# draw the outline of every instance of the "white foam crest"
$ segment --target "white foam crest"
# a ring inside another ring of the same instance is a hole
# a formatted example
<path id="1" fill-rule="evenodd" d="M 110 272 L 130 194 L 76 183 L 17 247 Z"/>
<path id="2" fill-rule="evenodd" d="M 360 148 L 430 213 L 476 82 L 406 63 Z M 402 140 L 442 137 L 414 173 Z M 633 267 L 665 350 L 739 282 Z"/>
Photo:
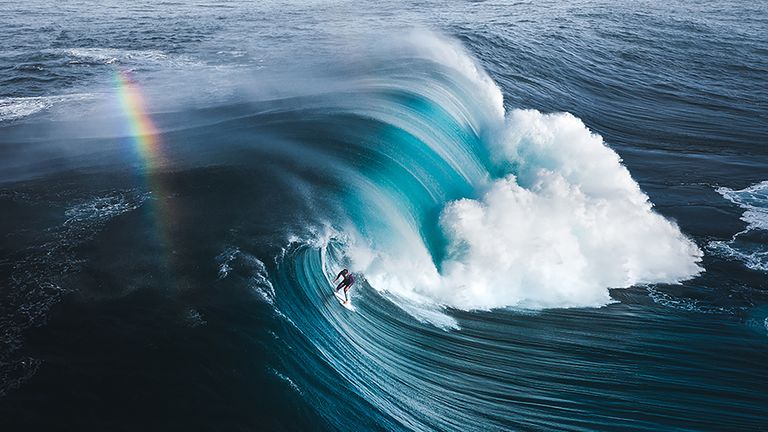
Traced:
<path id="1" fill-rule="evenodd" d="M 569 114 L 543 114 L 539 112 L 517 110 L 509 115 L 503 128 L 491 145 L 500 164 L 511 166 L 517 174 L 493 181 L 479 199 L 463 199 L 448 204 L 441 215 L 440 224 L 449 243 L 448 256 L 439 272 L 416 232 L 403 239 L 403 247 L 388 253 L 350 248 L 349 252 L 373 286 L 412 301 L 430 302 L 466 310 L 517 307 L 534 309 L 564 307 L 597 307 L 611 302 L 607 288 L 626 287 L 642 283 L 678 282 L 700 274 L 702 251 L 682 234 L 676 225 L 653 211 L 652 205 L 622 164 L 618 155 L 605 145 L 600 137 L 591 133 L 580 120 Z"/>
<path id="2" fill-rule="evenodd" d="M 504 131 L 493 145 L 499 158 L 516 166 L 517 175 L 495 181 L 480 200 L 459 200 L 447 206 L 441 218 L 441 224 L 450 242 L 450 257 L 443 267 L 443 273 L 450 281 L 447 297 L 460 305 L 481 308 L 510 305 L 527 307 L 598 306 L 611 301 L 606 288 L 625 287 L 640 283 L 676 282 L 700 274 L 701 251 L 679 231 L 676 225 L 654 212 L 651 203 L 621 163 L 619 156 L 605 145 L 600 137 L 591 133 L 580 120 L 569 114 L 544 114 L 531 110 L 516 110 L 509 115 Z"/>

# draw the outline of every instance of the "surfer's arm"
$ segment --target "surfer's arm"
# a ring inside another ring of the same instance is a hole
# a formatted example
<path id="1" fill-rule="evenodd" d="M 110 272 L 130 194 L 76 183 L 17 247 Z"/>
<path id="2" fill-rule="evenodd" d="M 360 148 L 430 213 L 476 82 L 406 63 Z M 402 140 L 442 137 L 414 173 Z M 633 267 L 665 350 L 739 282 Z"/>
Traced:
<path id="1" fill-rule="evenodd" d="M 336 281 L 337 280 L 341 277 L 342 277 L 342 275 L 343 271 L 339 273 L 334 280 L 335 283 Z"/>

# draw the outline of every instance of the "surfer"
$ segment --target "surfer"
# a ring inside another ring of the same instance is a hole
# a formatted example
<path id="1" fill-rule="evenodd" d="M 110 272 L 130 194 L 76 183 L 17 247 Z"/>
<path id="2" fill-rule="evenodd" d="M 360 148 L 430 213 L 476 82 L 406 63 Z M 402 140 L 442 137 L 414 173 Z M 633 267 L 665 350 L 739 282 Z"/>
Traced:
<path id="1" fill-rule="evenodd" d="M 344 287 L 345 301 L 349 301 L 348 297 L 347 292 L 352 285 L 355 281 L 354 277 L 350 271 L 345 268 L 340 272 L 334 280 L 334 282 L 340 278 L 342 278 L 341 282 L 336 286 L 335 292 L 337 292 Z"/>

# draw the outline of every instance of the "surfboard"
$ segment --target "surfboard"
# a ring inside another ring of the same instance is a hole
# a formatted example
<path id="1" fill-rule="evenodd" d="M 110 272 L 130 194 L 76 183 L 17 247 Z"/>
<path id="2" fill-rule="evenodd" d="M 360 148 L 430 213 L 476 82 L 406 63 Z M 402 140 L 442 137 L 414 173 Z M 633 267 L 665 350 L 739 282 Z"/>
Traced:
<path id="1" fill-rule="evenodd" d="M 341 305 L 347 309 L 351 311 L 355 310 L 351 303 L 351 299 L 346 301 L 345 302 L 344 294 L 340 292 L 334 292 L 334 295 Z"/>

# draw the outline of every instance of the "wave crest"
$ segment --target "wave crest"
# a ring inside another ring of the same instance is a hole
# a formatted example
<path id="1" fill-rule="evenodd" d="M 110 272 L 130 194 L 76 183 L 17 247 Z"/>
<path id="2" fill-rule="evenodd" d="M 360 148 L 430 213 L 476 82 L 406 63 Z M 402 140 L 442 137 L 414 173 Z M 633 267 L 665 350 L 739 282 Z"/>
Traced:
<path id="1" fill-rule="evenodd" d="M 481 108 L 484 130 L 472 130 L 483 147 L 474 149 L 475 153 L 488 152 L 485 178 L 474 178 L 475 195 L 446 202 L 438 218 L 445 251 L 435 250 L 434 245 L 441 242 L 427 242 L 429 225 L 438 222 L 414 215 L 404 215 L 385 239 L 368 238 L 349 247 L 348 252 L 358 271 L 365 273 L 372 286 L 412 302 L 430 303 L 467 310 L 506 307 L 534 308 L 600 306 L 612 302 L 608 290 L 643 283 L 678 282 L 700 274 L 702 252 L 676 225 L 654 211 L 652 203 L 622 164 L 620 157 L 578 119 L 567 113 L 544 114 L 534 110 L 514 110 L 499 118 L 493 113 L 504 112 L 502 100 L 485 96 L 501 93 L 489 90 L 487 75 L 480 69 L 466 66 L 474 61 L 465 53 L 457 57 L 455 44 L 437 49 L 438 39 L 430 39 L 425 49 L 435 50 L 428 58 L 464 76 L 470 86 L 482 90 L 480 100 L 462 101 L 462 107 L 492 104 Z M 455 94 L 472 94 L 471 89 L 462 89 Z"/>

